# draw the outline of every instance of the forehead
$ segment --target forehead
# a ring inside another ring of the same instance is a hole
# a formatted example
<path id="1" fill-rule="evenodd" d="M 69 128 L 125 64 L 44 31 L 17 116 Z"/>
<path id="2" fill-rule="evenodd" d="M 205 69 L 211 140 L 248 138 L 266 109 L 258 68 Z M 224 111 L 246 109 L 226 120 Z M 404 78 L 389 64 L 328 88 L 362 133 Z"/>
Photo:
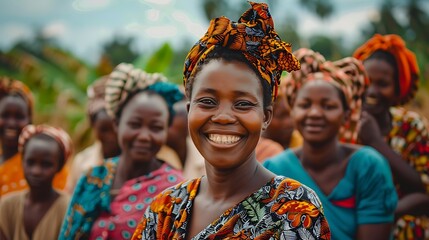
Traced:
<path id="1" fill-rule="evenodd" d="M 338 89 L 332 84 L 324 80 L 313 80 L 304 84 L 301 89 L 298 90 L 298 94 L 297 97 L 304 97 L 308 98 L 321 97 L 321 96 L 325 98 L 339 98 Z"/>
<path id="2" fill-rule="evenodd" d="M 59 152 L 61 150 L 58 143 L 54 139 L 47 137 L 40 138 L 38 137 L 33 137 L 28 140 L 28 141 L 25 146 L 24 152 L 25 152 L 24 156 L 29 156 L 33 154 L 40 153 L 47 154 L 51 154 Z"/>
<path id="3" fill-rule="evenodd" d="M 168 108 L 167 104 L 164 99 L 160 96 L 156 94 L 149 94 L 146 92 L 141 92 L 132 97 L 128 103 L 124 107 L 123 112 L 121 118 L 133 116 L 137 115 L 141 115 L 144 111 L 144 117 L 148 117 L 161 116 L 168 115 Z"/>
<path id="4" fill-rule="evenodd" d="M 3 109 L 11 107 L 24 111 L 28 108 L 28 106 L 25 100 L 21 97 L 17 95 L 6 95 L 8 96 L 4 96 L 0 101 L 0 109 Z"/>
<path id="5" fill-rule="evenodd" d="M 233 92 L 238 93 L 244 93 L 252 95 L 262 98 L 262 85 L 258 77 L 252 69 L 244 63 L 236 61 L 228 62 L 216 59 L 211 61 L 202 67 L 200 71 L 196 76 L 193 86 L 193 95 L 197 94 L 200 91 L 205 91 L 209 90 L 218 92 L 231 93 Z"/>

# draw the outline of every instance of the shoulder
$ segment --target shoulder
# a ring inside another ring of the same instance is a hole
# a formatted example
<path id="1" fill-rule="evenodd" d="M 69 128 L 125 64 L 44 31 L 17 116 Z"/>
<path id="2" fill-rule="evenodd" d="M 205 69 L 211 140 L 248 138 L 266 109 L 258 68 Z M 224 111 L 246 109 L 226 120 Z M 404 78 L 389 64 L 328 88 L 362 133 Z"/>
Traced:
<path id="1" fill-rule="evenodd" d="M 322 205 L 316 193 L 312 189 L 308 187 L 296 180 L 282 176 L 278 176 L 273 179 L 271 186 L 272 190 L 271 189 L 270 195 L 274 201 L 279 202 L 283 202 L 290 201 L 298 203 L 299 202 L 303 202 L 312 205 L 316 208 L 321 208 Z"/>
<path id="2" fill-rule="evenodd" d="M 5 195 L 0 198 L 0 209 L 7 209 L 8 207 L 12 207 L 17 206 L 21 203 L 21 199 L 23 199 L 28 190 L 22 190 L 24 191 L 12 192 Z"/>
<path id="3" fill-rule="evenodd" d="M 296 156 L 292 149 L 288 149 L 286 150 L 285 150 L 279 154 L 273 157 L 269 158 L 262 163 L 264 167 L 272 171 L 280 170 L 285 168 L 284 164 L 288 163 L 290 161 L 294 158 L 296 158 Z"/>
<path id="4" fill-rule="evenodd" d="M 198 188 L 201 179 L 193 179 L 191 180 L 184 181 L 174 186 L 167 188 L 155 197 L 150 206 L 150 211 L 155 213 L 166 212 L 171 212 L 171 209 L 176 207 L 174 206 L 178 204 L 186 204 L 188 200 L 195 198 Z"/>

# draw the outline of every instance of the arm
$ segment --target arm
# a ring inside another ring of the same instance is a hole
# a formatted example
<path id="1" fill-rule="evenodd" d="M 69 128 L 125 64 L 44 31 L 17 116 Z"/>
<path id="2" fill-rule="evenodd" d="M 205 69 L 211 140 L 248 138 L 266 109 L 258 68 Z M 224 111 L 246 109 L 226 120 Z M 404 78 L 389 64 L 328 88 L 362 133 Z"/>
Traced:
<path id="1" fill-rule="evenodd" d="M 361 225 L 358 227 L 356 239 L 361 240 L 386 240 L 390 239 L 391 234 L 392 230 L 392 224 L 388 223 L 384 223 L 380 224 L 373 224 Z"/>
<path id="2" fill-rule="evenodd" d="M 421 193 L 415 193 L 404 196 L 402 199 L 401 197 L 395 212 L 395 217 L 398 218 L 404 215 L 413 215 L 417 216 L 422 215 L 429 215 L 429 197 L 427 194 Z"/>
<path id="3" fill-rule="evenodd" d="M 388 161 L 395 179 L 398 183 L 403 191 L 412 192 L 424 192 L 424 187 L 421 178 L 418 172 L 413 169 L 410 165 L 385 142 L 375 118 L 368 113 L 364 111 L 362 114 L 358 127 L 359 131 L 359 138 L 362 144 L 373 147 L 375 149 L 385 157 Z"/>
<path id="4" fill-rule="evenodd" d="M 359 156 L 358 174 L 358 178 L 356 184 L 356 192 L 357 206 L 356 210 L 357 224 L 357 239 L 389 239 L 391 232 L 394 219 L 394 212 L 398 201 L 397 196 L 393 182 L 391 172 L 388 163 L 379 152 L 369 148 Z"/>

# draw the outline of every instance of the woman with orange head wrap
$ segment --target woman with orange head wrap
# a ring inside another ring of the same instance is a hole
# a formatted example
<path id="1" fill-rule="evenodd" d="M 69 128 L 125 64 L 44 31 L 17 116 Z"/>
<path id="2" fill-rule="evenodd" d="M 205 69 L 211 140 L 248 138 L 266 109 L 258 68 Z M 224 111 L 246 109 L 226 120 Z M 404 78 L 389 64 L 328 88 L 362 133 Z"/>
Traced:
<path id="1" fill-rule="evenodd" d="M 319 201 L 313 191 L 294 180 L 280 176 L 276 176 L 261 166 L 255 157 L 255 148 L 260 138 L 261 133 L 269 124 L 272 117 L 272 101 L 276 98 L 281 72 L 299 69 L 299 63 L 290 52 L 290 45 L 282 41 L 274 30 L 274 25 L 266 3 L 249 3 L 253 6 L 244 13 L 237 23 L 223 17 L 217 18 L 211 21 L 208 31 L 191 49 L 185 61 L 184 78 L 188 100 L 188 123 L 190 135 L 197 149 L 205 159 L 206 175 L 200 178 L 187 181 L 166 190 L 155 198 L 136 230 L 132 239 L 300 239 L 330 239 L 330 232 Z"/>
<path id="2" fill-rule="evenodd" d="M 384 158 L 376 151 L 369 147 L 362 147 L 358 145 L 341 143 L 340 140 L 350 142 L 356 140 L 356 135 L 350 130 L 354 128 L 359 117 L 361 103 L 360 99 L 368 82 L 361 62 L 353 58 L 347 58 L 334 62 L 325 61 L 322 55 L 309 49 L 298 49 L 295 54 L 300 61 L 302 69 L 289 74 L 286 79 L 287 102 L 291 109 L 292 122 L 303 137 L 302 147 L 287 150 L 280 154 L 265 161 L 263 165 L 273 173 L 296 179 L 315 190 L 321 200 L 324 207 L 325 215 L 329 223 L 333 239 L 364 239 L 369 240 L 388 239 L 396 205 L 397 199 L 389 167 Z M 343 126 L 348 126 L 347 131 L 340 132 Z"/>
<path id="3" fill-rule="evenodd" d="M 18 150 L 18 138 L 23 128 L 32 122 L 32 117 L 34 101 L 33 96 L 29 88 L 23 82 L 6 77 L 0 77 L 0 139 L 2 150 L 2 154 L 0 157 L 0 196 L 15 191 L 23 190 L 29 188 L 25 180 L 22 165 L 22 155 Z M 68 170 L 65 166 L 56 176 L 53 184 L 54 188 L 63 189 L 66 181 Z"/>
<path id="4" fill-rule="evenodd" d="M 377 34 L 355 51 L 354 56 L 363 61 L 371 82 L 370 86 L 366 92 L 364 101 L 362 117 L 360 121 L 359 139 L 361 143 L 375 148 L 389 161 L 397 188 L 399 200 L 396 212 L 397 220 L 395 230 L 395 239 L 429 239 L 429 233 L 429 172 L 429 138 L 426 120 L 415 113 L 400 107 L 414 97 L 418 85 L 419 71 L 415 56 L 406 46 L 404 41 L 398 35 L 381 35 Z"/>

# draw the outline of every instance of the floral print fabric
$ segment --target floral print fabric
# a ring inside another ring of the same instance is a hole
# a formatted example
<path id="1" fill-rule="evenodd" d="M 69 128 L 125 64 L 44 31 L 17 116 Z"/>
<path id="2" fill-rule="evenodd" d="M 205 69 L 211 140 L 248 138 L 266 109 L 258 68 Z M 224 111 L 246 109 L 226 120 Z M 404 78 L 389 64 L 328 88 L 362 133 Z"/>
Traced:
<path id="1" fill-rule="evenodd" d="M 418 114 L 400 107 L 392 107 L 390 111 L 392 118 L 392 128 L 387 138 L 388 143 L 394 151 L 401 155 L 403 159 L 409 163 L 420 175 L 423 183 L 426 189 L 426 193 L 429 194 L 429 138 L 427 121 L 419 116 Z M 422 239 L 429 239 L 429 218 L 426 216 L 417 217 L 417 216 L 406 215 L 397 220 L 395 230 L 395 238 L 400 240 L 411 239 L 415 240 Z M 399 198 L 401 198 L 401 189 L 397 187 Z"/>
<path id="2" fill-rule="evenodd" d="M 323 214 L 321 203 L 314 191 L 306 187 L 293 179 L 277 176 L 265 185 L 235 206 L 225 211 L 220 217 L 191 239 L 330 239 L 330 231 L 326 220 Z M 194 198 L 198 193 L 198 189 L 201 179 L 195 179 L 168 189 L 154 199 L 134 233 L 133 239 L 186 239 L 187 224 L 191 217 Z"/>

